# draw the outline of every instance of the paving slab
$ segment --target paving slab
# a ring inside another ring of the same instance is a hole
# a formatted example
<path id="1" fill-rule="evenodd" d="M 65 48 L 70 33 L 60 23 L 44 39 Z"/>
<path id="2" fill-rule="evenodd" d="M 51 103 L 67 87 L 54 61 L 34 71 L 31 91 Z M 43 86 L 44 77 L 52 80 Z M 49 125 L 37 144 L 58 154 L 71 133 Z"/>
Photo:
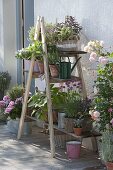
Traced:
<path id="1" fill-rule="evenodd" d="M 15 134 L 11 134 L 8 130 L 6 125 L 0 125 L 0 170 L 105 170 L 104 166 L 102 165 L 100 160 L 98 154 L 95 153 L 87 150 L 86 149 L 82 149 L 80 159 L 72 160 L 68 160 L 67 157 L 66 153 L 66 149 L 56 148 L 56 157 L 53 159 L 50 158 L 51 154 L 50 155 L 49 136 L 46 134 L 40 133 L 41 131 L 39 128 L 35 127 L 33 129 L 33 133 L 30 135 L 26 136 L 22 136 L 22 140 L 17 140 Z"/>

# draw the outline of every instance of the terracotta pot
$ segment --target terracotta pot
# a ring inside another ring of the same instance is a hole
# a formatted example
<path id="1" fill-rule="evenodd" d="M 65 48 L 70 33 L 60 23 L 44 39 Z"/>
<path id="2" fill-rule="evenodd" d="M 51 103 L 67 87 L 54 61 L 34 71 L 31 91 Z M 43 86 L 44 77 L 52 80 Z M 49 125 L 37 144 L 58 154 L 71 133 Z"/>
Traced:
<path id="1" fill-rule="evenodd" d="M 74 132 L 77 136 L 80 136 L 82 133 L 82 128 L 73 128 Z"/>
<path id="2" fill-rule="evenodd" d="M 56 78 L 57 78 L 59 74 L 58 69 L 56 65 L 51 65 L 53 64 L 49 65 L 50 73 L 51 73 L 51 77 Z"/>
<path id="3" fill-rule="evenodd" d="M 39 60 L 37 60 L 38 65 L 39 69 L 39 71 L 42 75 L 44 72 L 44 65 L 43 61 Z"/>
<path id="4" fill-rule="evenodd" d="M 113 162 L 107 162 L 106 164 L 107 170 L 113 170 Z"/>

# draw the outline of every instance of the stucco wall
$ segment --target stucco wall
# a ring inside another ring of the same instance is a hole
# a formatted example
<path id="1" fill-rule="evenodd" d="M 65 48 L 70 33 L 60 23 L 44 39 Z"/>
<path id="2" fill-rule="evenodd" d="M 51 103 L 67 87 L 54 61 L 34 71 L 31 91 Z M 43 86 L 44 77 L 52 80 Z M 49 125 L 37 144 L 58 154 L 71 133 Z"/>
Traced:
<path id="1" fill-rule="evenodd" d="M 70 15 L 75 16 L 78 22 L 82 25 L 83 29 L 83 34 L 81 38 L 81 43 L 82 45 L 86 45 L 88 40 L 94 39 L 103 40 L 107 46 L 109 46 L 113 45 L 113 8 L 112 10 L 113 4 L 113 0 L 62 0 L 48 0 L 44 1 L 40 0 L 34 0 L 34 12 L 35 22 L 38 15 L 40 16 L 44 16 L 46 22 L 53 22 L 55 23 L 57 18 L 57 21 L 63 21 L 66 15 Z M 86 86 L 87 90 L 89 96 L 93 91 L 94 80 L 96 79 L 96 68 L 94 64 L 90 63 L 88 59 L 89 57 L 88 55 L 84 55 L 81 60 L 82 64 L 83 72 Z"/>

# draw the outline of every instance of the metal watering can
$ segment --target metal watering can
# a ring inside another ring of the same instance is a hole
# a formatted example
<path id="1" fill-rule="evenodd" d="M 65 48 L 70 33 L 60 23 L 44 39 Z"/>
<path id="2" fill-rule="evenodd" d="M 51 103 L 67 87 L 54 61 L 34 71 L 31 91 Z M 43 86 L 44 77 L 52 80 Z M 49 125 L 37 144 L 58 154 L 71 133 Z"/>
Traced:
<path id="1" fill-rule="evenodd" d="M 69 57 L 68 58 L 68 62 L 64 61 L 62 62 L 60 59 L 59 68 L 59 78 L 62 79 L 71 79 L 71 74 L 75 67 L 77 63 L 80 58 L 77 60 L 76 61 L 74 65 L 73 65 L 71 69 L 71 63 Z"/>

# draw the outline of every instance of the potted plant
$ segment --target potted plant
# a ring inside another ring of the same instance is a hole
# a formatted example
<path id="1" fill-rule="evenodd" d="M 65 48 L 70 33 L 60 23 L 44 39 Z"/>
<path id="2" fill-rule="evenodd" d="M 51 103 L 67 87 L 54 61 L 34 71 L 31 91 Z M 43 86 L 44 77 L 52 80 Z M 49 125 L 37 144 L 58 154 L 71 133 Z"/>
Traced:
<path id="1" fill-rule="evenodd" d="M 29 46 L 25 48 L 23 48 L 17 52 L 15 57 L 19 59 L 24 59 L 25 61 L 25 71 L 28 70 L 29 70 L 30 61 L 32 57 L 34 57 L 36 61 L 35 62 L 34 68 L 34 72 L 40 72 L 41 74 L 44 73 L 44 68 L 43 59 L 42 44 L 41 42 L 37 40 L 38 41 L 34 41 L 31 45 L 30 43 Z"/>
<path id="2" fill-rule="evenodd" d="M 0 107 L 4 110 L 4 114 L 7 116 L 8 120 L 7 125 L 8 125 L 8 129 L 13 133 L 17 133 L 18 131 L 19 123 L 21 115 L 23 102 L 23 95 L 24 89 L 20 86 L 15 86 L 13 87 L 12 88 L 12 89 L 8 91 L 6 96 L 4 96 L 2 101 L 0 101 Z M 31 122 L 28 122 L 28 120 L 25 120 L 24 127 L 24 132 L 22 133 L 26 134 L 31 133 Z"/>
<path id="3" fill-rule="evenodd" d="M 76 119 L 74 121 L 74 125 L 73 129 L 75 134 L 78 136 L 80 136 L 82 133 L 82 126 L 83 116 L 79 111 L 76 116 Z"/>
<path id="4" fill-rule="evenodd" d="M 54 24 L 46 24 L 46 39 L 48 44 L 53 44 L 58 45 L 59 48 L 61 46 L 57 44 L 65 44 L 70 43 L 70 39 L 72 44 L 74 39 L 74 43 L 76 43 L 80 38 L 80 32 L 82 28 L 75 19 L 74 17 L 70 16 L 66 16 L 65 18 L 65 22 L 58 23 Z"/>
<path id="5" fill-rule="evenodd" d="M 11 78 L 11 77 L 8 72 L 0 72 L 0 99 L 2 99 L 4 95 L 5 89 L 6 91 L 9 87 L 10 82 Z"/>
<path id="6" fill-rule="evenodd" d="M 79 94 L 75 91 L 68 91 L 66 95 L 64 104 L 63 108 L 64 107 L 63 109 L 65 113 L 65 116 L 64 121 L 65 127 L 64 127 L 66 131 L 71 132 L 73 131 L 74 123 L 74 119 L 78 113 L 79 112 L 80 112 L 81 107 L 80 102 L 81 104 L 81 98 Z"/>
<path id="7" fill-rule="evenodd" d="M 38 92 L 36 93 L 29 99 L 28 103 L 28 107 L 34 108 L 33 109 L 33 110 L 32 114 L 36 114 L 37 118 L 42 120 L 47 121 L 47 111 L 48 113 L 47 104 L 47 97 L 45 92 L 36 91 Z M 53 113 L 53 122 L 56 123 L 57 123 L 58 119 L 58 114 L 57 116 L 58 111 L 62 109 L 63 104 L 64 100 L 64 98 L 66 94 L 65 92 L 61 92 L 58 87 L 54 87 L 53 85 L 50 86 L 51 94 L 52 105 Z"/>
<path id="8" fill-rule="evenodd" d="M 59 76 L 59 63 L 60 59 L 58 50 L 56 46 L 54 45 L 48 45 L 48 58 L 49 66 L 51 77 L 56 78 Z"/>

